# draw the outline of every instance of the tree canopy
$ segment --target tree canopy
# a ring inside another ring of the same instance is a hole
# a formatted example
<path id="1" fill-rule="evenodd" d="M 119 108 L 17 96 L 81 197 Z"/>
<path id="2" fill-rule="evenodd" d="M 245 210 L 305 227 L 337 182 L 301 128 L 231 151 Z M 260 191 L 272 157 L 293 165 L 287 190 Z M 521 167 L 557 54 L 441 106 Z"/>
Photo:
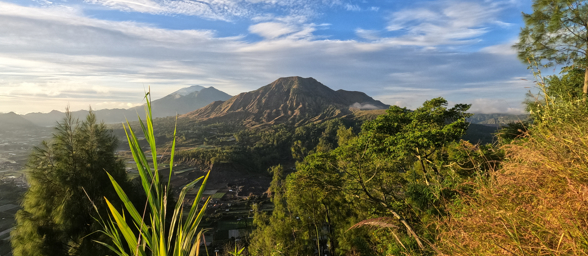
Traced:
<path id="1" fill-rule="evenodd" d="M 518 50 L 518 55 L 521 60 L 526 63 L 531 60 L 542 61 L 546 61 L 543 66 L 551 66 L 557 64 L 561 64 L 572 65 L 576 68 L 580 68 L 585 69 L 583 93 L 588 94 L 588 5 L 586 1 L 574 0 L 534 0 L 533 5 L 533 13 L 529 14 L 523 13 L 523 17 L 525 22 L 525 27 L 521 30 L 518 43 L 513 46 Z"/>
<path id="2" fill-rule="evenodd" d="M 338 147 L 329 151 L 316 151 L 297 164 L 297 171 L 284 178 L 274 169 L 274 181 L 271 188 L 275 208 L 271 216 L 256 215 L 257 230 L 252 235 L 250 252 L 260 255 L 272 255 L 277 252 L 281 255 L 324 253 L 331 255 L 370 255 L 414 253 L 421 255 L 434 251 L 426 242 L 434 240 L 434 228 L 430 226 L 431 220 L 443 214 L 444 200 L 450 200 L 453 194 L 449 192 L 456 183 L 453 179 L 459 173 L 472 176 L 472 172 L 458 172 L 458 165 L 445 164 L 467 155 L 456 153 L 461 144 L 456 143 L 466 131 L 468 124 L 465 119 L 470 105 L 459 104 L 447 109 L 447 101 L 440 97 L 425 102 L 423 106 L 413 111 L 393 105 L 385 114 L 365 123 L 358 135 L 352 129 L 341 127 L 338 131 Z M 371 230 L 361 228 L 375 223 L 384 229 Z"/>
<path id="3" fill-rule="evenodd" d="M 103 255 L 106 249 L 91 240 L 101 239 L 95 232 L 101 227 L 94 221 L 97 216 L 90 199 L 101 209 L 106 209 L 103 197 L 115 198 L 116 194 L 105 171 L 108 171 L 122 186 L 129 187 L 123 162 L 116 157 L 115 152 L 118 141 L 102 123 L 97 123 L 94 113 L 90 112 L 85 121 L 80 122 L 67 112 L 65 119 L 57 124 L 52 140 L 43 142 L 41 146 L 35 148 L 27 164 L 30 187 L 25 194 L 22 204 L 22 209 L 18 211 L 16 216 L 17 224 L 11 235 L 14 255 L 20 256 L 37 255 Z"/>

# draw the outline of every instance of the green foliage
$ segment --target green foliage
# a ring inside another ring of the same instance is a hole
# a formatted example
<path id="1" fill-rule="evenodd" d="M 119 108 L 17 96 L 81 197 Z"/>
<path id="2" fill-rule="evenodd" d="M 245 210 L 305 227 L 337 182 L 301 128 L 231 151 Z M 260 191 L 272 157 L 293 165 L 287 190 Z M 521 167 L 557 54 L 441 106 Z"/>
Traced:
<path id="1" fill-rule="evenodd" d="M 530 114 L 530 119 L 522 121 L 510 123 L 500 129 L 497 134 L 501 144 L 505 145 L 511 142 L 514 138 L 520 137 L 534 125 L 540 126 L 566 123 L 571 121 L 578 116 L 582 116 L 588 113 L 582 94 L 582 87 L 584 75 L 582 70 L 570 67 L 563 68 L 560 76 L 554 75 L 544 78 L 539 70 L 534 71 L 537 87 L 541 90 L 536 94 L 528 93 L 524 102 L 526 109 Z"/>
<path id="2" fill-rule="evenodd" d="M 567 67 L 562 69 L 561 76 L 553 75 L 547 78 L 546 79 L 547 90 L 547 94 L 551 96 L 560 100 L 571 102 L 581 99 L 582 95 L 582 90 L 584 75 L 584 70 L 579 69 L 571 67 Z"/>
<path id="3" fill-rule="evenodd" d="M 102 233 L 111 239 L 113 245 L 98 241 L 118 255 L 151 255 L 155 256 L 172 255 L 199 255 L 200 239 L 203 235 L 203 230 L 198 228 L 210 199 L 206 200 L 198 210 L 199 200 L 194 200 L 185 219 L 184 216 L 184 199 L 188 191 L 192 189 L 198 181 L 202 181 L 196 197 L 198 199 L 202 198 L 208 176 L 198 178 L 183 187 L 174 209 L 168 209 L 167 202 L 171 200 L 171 189 L 170 184 L 173 171 L 175 148 L 175 134 L 172 142 L 168 178 L 167 184 L 160 181 L 160 175 L 157 160 L 157 149 L 152 117 L 150 101 L 146 94 L 146 124 L 139 120 L 144 136 L 149 145 L 153 161 L 153 168 L 150 167 L 144 152 L 138 142 L 136 134 L 128 123 L 127 139 L 141 179 L 141 184 L 147 197 L 149 216 L 141 215 L 119 184 L 113 177 L 109 176 L 119 198 L 124 204 L 125 211 L 120 211 L 105 198 L 109 211 L 108 220 L 100 219 L 103 227 Z M 130 226 L 125 216 L 130 216 L 132 223 Z M 171 214 L 171 223 L 167 223 L 169 214 Z M 135 228 L 139 230 L 139 235 L 135 236 Z"/>
<path id="4" fill-rule="evenodd" d="M 520 42 L 514 46 L 519 52 L 519 58 L 524 62 L 528 62 L 529 59 L 548 60 L 547 65 L 574 63 L 576 67 L 586 68 L 586 53 L 588 40 L 587 33 L 588 7 L 585 1 L 559 0 L 533 0 L 533 13 L 529 14 L 522 13 L 525 22 L 525 26 L 521 31 L 519 38 Z"/>
<path id="5" fill-rule="evenodd" d="M 330 151 L 316 151 L 297 164 L 297 172 L 289 174 L 284 181 L 275 171 L 271 189 L 275 208 L 271 216 L 256 214 L 255 221 L 257 228 L 252 235 L 252 246 L 250 252 L 260 255 L 273 255 L 272 247 L 281 246 L 280 255 L 311 254 L 318 251 L 336 255 L 356 254 L 367 255 L 392 254 L 396 255 L 409 254 L 420 255 L 434 252 L 435 229 L 431 224 L 439 217 L 445 215 L 444 206 L 446 201 L 454 199 L 462 180 L 481 174 L 475 171 L 466 171 L 480 166 L 452 164 L 458 162 L 465 163 L 467 158 L 484 158 L 455 143 L 466 131 L 469 105 L 458 104 L 452 108 L 446 108 L 447 102 L 440 97 L 426 102 L 414 112 L 393 105 L 386 114 L 364 124 L 360 133 L 356 136 L 350 128 L 340 127 L 337 131 L 337 147 Z M 386 217 L 389 225 L 382 229 L 351 228 L 377 217 Z"/>
<path id="6" fill-rule="evenodd" d="M 529 14 L 522 13 L 525 22 L 525 26 L 521 31 L 519 38 L 519 43 L 513 46 L 518 50 L 519 57 L 523 62 L 531 64 L 531 61 L 547 61 L 542 66 L 546 67 L 558 64 L 572 64 L 576 68 L 580 68 L 585 69 L 583 94 L 588 93 L 588 21 L 588 5 L 586 1 L 566 0 L 533 0 L 533 13 Z"/>
<path id="7" fill-rule="evenodd" d="M 580 98 L 578 91 L 578 83 L 579 77 L 578 71 L 565 68 L 561 77 L 555 76 L 544 78 L 539 70 L 533 72 L 537 79 L 536 83 L 541 92 L 535 95 L 529 92 L 525 102 L 527 109 L 530 113 L 532 124 L 541 126 L 545 125 L 562 124 L 572 121 L 577 117 L 581 117 L 588 114 L 588 109 L 584 97 Z"/>
<path id="8" fill-rule="evenodd" d="M 504 145 L 511 143 L 514 140 L 518 138 L 522 138 L 528 130 L 530 126 L 530 122 L 514 122 L 506 125 L 501 128 L 496 134 L 501 144 Z"/>
<path id="9" fill-rule="evenodd" d="M 114 197 L 115 191 L 109 187 L 110 181 L 105 171 L 110 173 L 112 179 L 129 189 L 123 163 L 114 154 L 118 141 L 103 124 L 96 123 L 94 113 L 90 112 L 85 121 L 81 122 L 73 118 L 68 110 L 64 120 L 57 125 L 52 141 L 44 141 L 40 147 L 35 147 L 27 164 L 30 187 L 24 197 L 22 204 L 23 208 L 16 214 L 17 226 L 11 234 L 14 255 L 91 255 L 104 254 L 105 250 L 98 248 L 92 240 L 105 240 L 95 232 L 101 228 L 93 221 L 96 216 L 88 197 L 101 207 L 103 214 L 106 206 L 104 196 Z M 114 205 L 121 204 L 115 200 Z"/>
<path id="10" fill-rule="evenodd" d="M 229 146 L 217 145 L 199 148 L 178 152 L 178 158 L 188 161 L 207 166 L 215 163 L 229 163 L 236 164 L 252 172 L 263 172 L 270 167 L 281 163 L 294 162 L 294 160 L 301 160 L 310 153 L 317 151 L 327 151 L 337 146 L 337 130 L 341 127 L 347 127 L 354 129 L 359 126 L 358 121 L 349 119 L 334 119 L 316 124 L 309 124 L 299 127 L 295 127 L 284 125 L 278 125 L 263 129 L 241 129 L 231 134 L 235 139 L 235 143 Z"/>

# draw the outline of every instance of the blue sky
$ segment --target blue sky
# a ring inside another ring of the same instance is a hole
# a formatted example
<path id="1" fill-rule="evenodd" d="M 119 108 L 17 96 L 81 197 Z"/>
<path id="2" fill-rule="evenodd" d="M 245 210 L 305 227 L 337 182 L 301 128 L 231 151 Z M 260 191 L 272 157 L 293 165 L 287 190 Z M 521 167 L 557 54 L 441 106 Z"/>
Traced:
<path id="1" fill-rule="evenodd" d="M 21 0 L 0 1 L 0 112 L 14 111 L 18 113 L 47 112 L 54 109 L 62 110 L 68 105 L 74 110 L 82 109 L 125 108 L 140 104 L 144 90 L 149 86 L 156 98 L 191 85 L 213 86 L 232 95 L 256 89 L 280 77 L 291 76 L 313 77 L 331 88 L 362 91 L 384 103 L 416 108 L 426 99 L 443 96 L 453 103 L 471 103 L 473 112 L 497 112 L 520 113 L 525 92 L 532 86 L 530 74 L 510 46 L 515 43 L 522 24 L 521 12 L 530 12 L 531 0 L 438 0 L 434 1 L 338 0 Z"/>

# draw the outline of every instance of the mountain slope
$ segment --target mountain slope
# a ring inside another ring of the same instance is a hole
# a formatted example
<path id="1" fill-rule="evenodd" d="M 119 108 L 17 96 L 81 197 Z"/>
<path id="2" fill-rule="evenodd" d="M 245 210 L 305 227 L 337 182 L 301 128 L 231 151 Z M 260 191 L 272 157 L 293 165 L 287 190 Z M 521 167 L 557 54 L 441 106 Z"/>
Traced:
<path id="1" fill-rule="evenodd" d="M 213 87 L 205 88 L 198 86 L 187 87 L 152 102 L 153 117 L 159 117 L 174 116 L 177 114 L 181 115 L 201 108 L 215 101 L 224 101 L 230 99 L 231 96 Z M 130 109 L 136 117 L 136 111 L 142 116 L 144 116 L 144 105 Z"/>
<path id="2" fill-rule="evenodd" d="M 360 92 L 353 92 L 341 90 L 335 91 L 317 81 L 313 78 L 288 77 L 277 80 L 257 90 L 240 94 L 224 102 L 215 102 L 201 109 L 188 113 L 184 117 L 199 121 L 237 121 L 251 127 L 267 124 L 286 123 L 297 125 L 340 117 L 351 114 L 350 107 L 355 104 L 367 105 L 371 108 L 387 108 L 388 106 Z"/>
<path id="3" fill-rule="evenodd" d="M 174 92 L 162 98 L 152 101 L 153 117 L 162 117 L 179 115 L 187 113 L 203 107 L 215 101 L 221 100 L 222 101 L 231 98 L 231 96 L 213 87 L 206 88 L 199 86 L 191 86 Z M 116 123 L 125 122 L 126 119 L 133 121 L 137 120 L 137 114 L 143 118 L 144 116 L 144 106 L 139 106 L 128 109 L 106 109 L 94 111 L 98 120 L 104 121 L 106 123 Z M 54 126 L 57 121 L 61 121 L 65 116 L 64 112 L 54 110 L 48 113 L 30 113 L 23 116 L 26 119 L 39 126 Z M 88 110 L 81 110 L 72 112 L 73 117 L 83 119 L 88 114 Z"/>
<path id="4" fill-rule="evenodd" d="M 0 129 L 4 130 L 13 129 L 21 129 L 36 128 L 37 126 L 31 122 L 27 120 L 21 116 L 13 112 L 8 112 L 10 113 L 0 113 Z"/>
<path id="5" fill-rule="evenodd" d="M 488 114 L 481 114 L 477 113 L 467 119 L 472 123 L 488 125 L 504 125 L 509 123 L 518 122 L 524 121 L 529 119 L 529 114 L 506 114 L 502 113 Z"/>

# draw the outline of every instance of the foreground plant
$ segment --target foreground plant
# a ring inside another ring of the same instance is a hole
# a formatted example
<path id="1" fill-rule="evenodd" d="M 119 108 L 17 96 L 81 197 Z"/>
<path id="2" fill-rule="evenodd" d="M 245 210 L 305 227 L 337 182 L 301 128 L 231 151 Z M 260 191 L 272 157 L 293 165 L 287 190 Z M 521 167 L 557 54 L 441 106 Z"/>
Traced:
<path id="1" fill-rule="evenodd" d="M 166 184 L 161 184 L 157 159 L 157 151 L 154 134 L 151 106 L 149 93 L 146 93 L 146 120 L 145 124 L 139 117 L 139 122 L 145 138 L 149 145 L 153 161 L 153 168 L 149 165 L 145 153 L 141 148 L 136 135 L 128 121 L 125 130 L 130 148 L 140 176 L 142 186 L 147 196 L 147 205 L 141 208 L 142 215 L 131 202 L 125 192 L 113 178 L 109 175 L 112 183 L 120 199 L 124 204 L 126 212 L 117 210 L 109 200 L 105 199 L 110 212 L 109 221 L 101 220 L 104 229 L 100 232 L 112 239 L 112 245 L 97 241 L 119 255 L 139 255 L 143 256 L 150 255 L 156 256 L 171 255 L 177 256 L 186 255 L 199 255 L 200 240 L 203 236 L 203 231 L 198 228 L 210 199 L 209 197 L 199 210 L 198 208 L 199 200 L 202 196 L 209 174 L 193 181 L 183 187 L 176 204 L 172 212 L 167 209 L 167 203 L 171 198 L 170 184 L 174 158 L 176 133 L 175 128 L 171 149 L 168 180 Z M 183 201 L 188 191 L 200 181 L 202 182 L 196 198 L 190 207 L 188 215 L 184 218 Z M 133 229 L 128 223 L 132 221 Z M 173 215 L 168 219 L 170 212 Z M 125 216 L 131 216 L 130 220 Z"/>

